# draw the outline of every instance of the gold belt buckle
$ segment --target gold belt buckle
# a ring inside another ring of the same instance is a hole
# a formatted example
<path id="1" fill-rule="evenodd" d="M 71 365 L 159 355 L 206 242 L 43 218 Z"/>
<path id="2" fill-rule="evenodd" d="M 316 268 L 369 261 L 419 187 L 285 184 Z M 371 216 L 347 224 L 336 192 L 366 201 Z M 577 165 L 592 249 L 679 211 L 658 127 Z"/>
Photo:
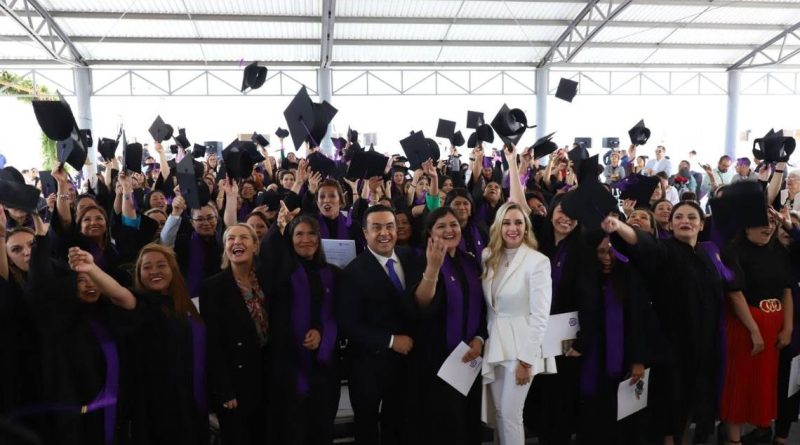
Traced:
<path id="1" fill-rule="evenodd" d="M 768 313 L 778 312 L 782 310 L 782 304 L 780 300 L 776 299 L 766 299 L 768 300 L 763 300 L 759 303 L 759 307 L 763 312 Z"/>

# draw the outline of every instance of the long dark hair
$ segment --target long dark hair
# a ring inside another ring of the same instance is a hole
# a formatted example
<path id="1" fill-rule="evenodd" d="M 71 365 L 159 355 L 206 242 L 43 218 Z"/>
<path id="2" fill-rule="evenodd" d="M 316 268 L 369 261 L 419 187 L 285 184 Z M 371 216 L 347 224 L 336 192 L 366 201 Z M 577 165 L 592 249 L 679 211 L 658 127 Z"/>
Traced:
<path id="1" fill-rule="evenodd" d="M 293 218 L 286 227 L 284 231 L 284 238 L 289 250 L 294 258 L 299 258 L 294 250 L 293 241 L 293 236 L 296 229 L 300 224 L 305 223 L 311 226 L 313 230 L 317 233 L 318 241 L 318 247 L 310 262 L 321 267 L 325 265 L 326 263 L 325 257 L 322 248 L 319 223 L 317 219 L 307 214 L 302 214 Z"/>

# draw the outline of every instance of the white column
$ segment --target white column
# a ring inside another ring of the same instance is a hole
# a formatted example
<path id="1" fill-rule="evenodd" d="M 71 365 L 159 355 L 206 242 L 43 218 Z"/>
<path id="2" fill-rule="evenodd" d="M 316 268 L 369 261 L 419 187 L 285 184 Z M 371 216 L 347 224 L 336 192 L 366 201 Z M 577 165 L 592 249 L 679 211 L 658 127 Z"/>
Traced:
<path id="1" fill-rule="evenodd" d="M 75 88 L 75 92 L 77 100 L 77 113 L 75 113 L 76 122 L 79 128 L 93 130 L 92 125 L 92 112 L 91 108 L 92 86 L 92 78 L 91 69 L 87 67 L 74 67 Z M 91 161 L 91 165 L 84 167 L 84 177 L 87 178 L 93 177 L 97 171 L 97 159 L 96 144 L 91 147 L 86 147 L 88 154 L 87 159 Z M 92 130 L 94 140 L 99 139 Z"/>
<path id="2" fill-rule="evenodd" d="M 738 137 L 738 116 L 740 89 L 741 70 L 732 70 L 728 72 L 728 89 L 727 112 L 725 135 L 725 153 L 735 160 L 736 157 L 736 148 Z"/>
<path id="3" fill-rule="evenodd" d="M 318 94 L 320 102 L 324 100 L 334 105 L 332 99 L 333 94 L 331 68 L 317 68 L 318 88 Z M 333 157 L 333 152 L 334 148 L 331 139 L 331 131 L 329 126 L 325 136 L 321 142 L 320 140 L 321 150 L 328 156 Z"/>
<path id="4" fill-rule="evenodd" d="M 537 139 L 547 135 L 547 100 L 549 88 L 549 68 L 546 67 L 536 68 L 535 75 L 536 107 L 536 115 L 535 122 L 537 126 L 535 130 Z"/>

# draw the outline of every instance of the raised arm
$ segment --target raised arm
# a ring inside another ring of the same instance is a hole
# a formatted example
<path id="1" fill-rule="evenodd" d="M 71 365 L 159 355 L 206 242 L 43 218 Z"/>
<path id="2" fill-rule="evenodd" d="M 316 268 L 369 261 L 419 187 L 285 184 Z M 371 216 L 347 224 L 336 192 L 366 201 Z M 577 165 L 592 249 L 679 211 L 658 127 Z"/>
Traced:
<path id="1" fill-rule="evenodd" d="M 505 144 L 503 152 L 509 166 L 510 200 L 521 206 L 525 215 L 530 214 L 531 210 L 529 207 L 525 198 L 525 194 L 524 189 L 521 183 L 518 164 L 517 163 L 514 145 Z"/>
<path id="2" fill-rule="evenodd" d="M 159 142 L 155 142 L 154 146 L 159 158 L 160 172 L 161 177 L 165 180 L 169 177 L 171 172 L 163 145 Z"/>
<path id="3" fill-rule="evenodd" d="M 237 183 L 231 179 L 224 180 L 220 192 L 224 193 L 226 202 L 224 211 L 223 220 L 226 227 L 231 227 L 237 223 L 238 203 L 238 195 L 239 189 Z"/>
<path id="4" fill-rule="evenodd" d="M 601 225 L 604 231 L 609 234 L 616 233 L 622 240 L 631 245 L 635 245 L 638 241 L 636 232 L 632 227 L 621 221 L 617 217 L 608 216 L 602 223 Z"/>
<path id="5" fill-rule="evenodd" d="M 472 168 L 471 183 L 475 184 L 479 181 L 482 175 L 483 161 L 483 151 L 482 147 L 475 147 L 472 152 L 474 158 Z"/>
<path id="6" fill-rule="evenodd" d="M 786 162 L 778 162 L 776 166 L 774 173 L 769 181 L 767 188 L 767 203 L 772 204 L 779 195 L 784 178 L 788 174 L 785 172 L 786 166 Z M 767 166 L 762 168 L 762 172 L 766 168 L 769 172 L 769 167 Z M 782 205 L 785 203 L 779 203 Z"/>
<path id="7" fill-rule="evenodd" d="M 442 239 L 438 239 L 429 238 L 427 242 L 426 257 L 426 266 L 419 284 L 414 293 L 418 306 L 425 308 L 430 305 L 435 295 L 439 272 L 444 260 L 444 256 L 448 254 L 447 249 Z"/>
<path id="8" fill-rule="evenodd" d="M 136 307 L 136 299 L 129 289 L 124 287 L 95 264 L 91 254 L 76 247 L 70 248 L 68 257 L 70 268 L 74 271 L 80 273 L 86 273 L 97 286 L 102 295 L 104 295 L 110 299 L 112 303 L 124 309 L 131 310 Z"/>
<path id="9" fill-rule="evenodd" d="M 69 201 L 71 184 L 68 176 L 62 165 L 50 173 L 57 182 L 57 199 L 56 206 L 62 229 L 66 232 L 71 229 L 73 223 L 72 218 L 72 211 Z"/>

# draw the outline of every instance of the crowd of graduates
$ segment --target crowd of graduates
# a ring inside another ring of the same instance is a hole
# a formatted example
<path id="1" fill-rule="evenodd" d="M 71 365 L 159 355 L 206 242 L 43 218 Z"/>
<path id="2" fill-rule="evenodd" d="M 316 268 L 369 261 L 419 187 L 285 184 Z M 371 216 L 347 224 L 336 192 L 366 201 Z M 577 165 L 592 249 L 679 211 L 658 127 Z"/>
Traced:
<path id="1" fill-rule="evenodd" d="M 233 142 L 224 150 L 189 144 L 182 130 L 171 148 L 172 129 L 158 118 L 151 129 L 153 153 L 123 139 L 122 157 L 116 155 L 119 140 L 99 140 L 101 173 L 73 178 L 64 163 L 82 168 L 91 138 L 76 130 L 59 137 L 59 166 L 25 176 L 10 165 L 0 171 L 0 442 L 56 444 L 209 444 L 211 415 L 222 444 L 331 444 L 343 386 L 353 407 L 355 441 L 361 444 L 482 443 L 486 424 L 494 429 L 501 444 L 522 444 L 527 434 L 546 444 L 591 443 L 705 443 L 717 428 L 725 443 L 785 443 L 798 413 L 799 396 L 791 395 L 792 359 L 800 353 L 800 335 L 793 329 L 800 276 L 800 220 L 794 210 L 800 175 L 786 170 L 795 140 L 773 132 L 758 141 L 753 160 L 737 159 L 735 181 L 726 156 L 713 168 L 687 158 L 674 173 L 664 146 L 650 162 L 635 155 L 651 134 L 642 122 L 632 129 L 628 150 L 610 149 L 605 161 L 579 144 L 568 150 L 545 136 L 529 148 L 515 147 L 527 123 L 506 107 L 489 126 L 480 118 L 467 125 L 476 131 L 467 139 L 443 125 L 451 146 L 441 155 L 437 144 L 417 131 L 401 142 L 403 155 L 386 156 L 361 144 L 357 131 L 336 140 L 328 156 L 319 147 L 335 110 L 328 103 L 314 104 L 300 95 L 294 100 L 318 119 L 304 121 L 287 108 L 288 130 L 278 129 L 279 156 L 262 135 Z M 465 364 L 482 358 L 481 372 L 465 396 L 436 375 L 446 358 L 463 341 Z M 542 353 L 550 315 L 577 312 L 581 330 L 555 357 Z M 617 386 L 630 377 L 632 385 L 648 385 L 648 408 L 617 421 Z M 355 257 L 334 266 L 323 240 L 352 241 Z M 305 158 L 282 143 L 290 133 L 296 149 L 306 144 Z M 495 134 L 501 139 L 498 150 L 491 149 Z M 743 436 L 745 423 L 757 428 Z"/>

